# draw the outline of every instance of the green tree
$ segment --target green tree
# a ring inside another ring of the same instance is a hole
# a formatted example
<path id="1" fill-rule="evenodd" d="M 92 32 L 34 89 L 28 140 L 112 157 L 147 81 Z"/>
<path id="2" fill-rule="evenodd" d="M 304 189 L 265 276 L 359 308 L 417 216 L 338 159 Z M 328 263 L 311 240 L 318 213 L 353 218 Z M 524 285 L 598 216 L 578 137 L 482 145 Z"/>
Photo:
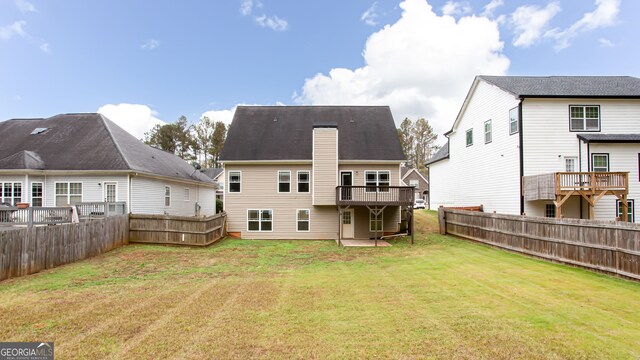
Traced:
<path id="1" fill-rule="evenodd" d="M 415 150 L 414 148 L 415 165 L 419 171 L 425 171 L 426 173 L 425 163 L 437 150 L 437 146 L 435 143 L 437 137 L 428 121 L 423 118 L 421 118 L 416 121 L 414 128 L 414 132 Z"/>
<path id="2" fill-rule="evenodd" d="M 414 167 L 415 162 L 414 153 L 414 123 L 409 118 L 405 118 L 398 129 L 398 136 L 404 153 L 407 160 L 406 165 L 411 168 Z"/>
<path id="3" fill-rule="evenodd" d="M 145 134 L 145 143 L 147 144 L 175 154 L 185 160 L 191 160 L 195 159 L 195 151 L 197 145 L 191 134 L 191 125 L 189 127 L 186 116 L 181 116 L 176 122 L 162 125 L 157 125 Z"/>
<path id="4" fill-rule="evenodd" d="M 193 138 L 196 144 L 195 150 L 198 152 L 198 157 L 203 163 L 203 167 L 209 167 L 210 163 L 208 158 L 210 154 L 210 150 L 212 146 L 212 142 L 214 129 L 213 122 L 206 116 L 202 118 L 201 117 L 200 122 L 193 127 Z"/>
<path id="5" fill-rule="evenodd" d="M 211 147 L 209 152 L 212 157 L 212 165 L 215 167 L 219 167 L 220 165 L 219 161 L 226 138 L 228 127 L 221 121 L 216 121 L 214 127 L 212 136 Z"/>

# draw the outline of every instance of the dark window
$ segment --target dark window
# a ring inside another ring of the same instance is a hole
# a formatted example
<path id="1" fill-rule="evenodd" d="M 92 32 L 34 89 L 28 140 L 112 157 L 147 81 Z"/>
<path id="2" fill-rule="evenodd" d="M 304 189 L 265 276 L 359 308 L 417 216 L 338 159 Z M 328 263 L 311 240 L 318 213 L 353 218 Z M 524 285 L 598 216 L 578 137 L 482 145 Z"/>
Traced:
<path id="1" fill-rule="evenodd" d="M 473 129 L 470 129 L 466 131 L 466 146 L 472 146 L 473 144 Z"/>
<path id="2" fill-rule="evenodd" d="M 239 171 L 231 171 L 229 172 L 228 187 L 228 191 L 231 192 L 241 192 L 241 172 Z"/>
<path id="3" fill-rule="evenodd" d="M 556 217 L 556 206 L 553 204 L 546 204 L 545 209 L 545 217 L 554 218 Z"/>
<path id="4" fill-rule="evenodd" d="M 272 214 L 272 210 L 247 210 L 247 227 L 248 231 L 271 231 L 273 219 Z"/>
<path id="5" fill-rule="evenodd" d="M 297 210 L 297 231 L 309 231 L 310 227 L 310 211 L 307 209 L 300 209 L 302 210 Z"/>
<path id="6" fill-rule="evenodd" d="M 484 123 L 484 128 L 485 144 L 491 143 L 492 141 L 492 124 L 491 120 L 489 120 Z"/>
<path id="7" fill-rule="evenodd" d="M 32 197 L 32 201 L 31 206 L 38 207 L 44 206 L 43 205 L 43 184 L 40 182 L 36 182 L 32 183 L 32 191 L 31 195 Z"/>
<path id="8" fill-rule="evenodd" d="M 283 193 L 287 193 L 291 191 L 291 172 L 289 171 L 279 171 L 278 174 L 278 192 Z"/>
<path id="9" fill-rule="evenodd" d="M 298 189 L 297 191 L 300 193 L 308 193 L 310 190 L 310 173 L 307 171 L 299 171 L 297 175 L 298 179 L 297 183 Z"/>

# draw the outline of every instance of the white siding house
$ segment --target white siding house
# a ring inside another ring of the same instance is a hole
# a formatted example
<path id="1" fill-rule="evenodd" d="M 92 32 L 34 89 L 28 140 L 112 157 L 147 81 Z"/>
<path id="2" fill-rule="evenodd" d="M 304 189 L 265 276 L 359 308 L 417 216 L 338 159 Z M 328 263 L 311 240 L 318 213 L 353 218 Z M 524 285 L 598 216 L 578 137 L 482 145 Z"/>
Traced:
<path id="1" fill-rule="evenodd" d="M 630 218 L 638 223 L 636 199 L 640 199 L 640 179 L 638 174 L 640 147 L 640 79 L 629 77 L 510 77 L 478 76 L 474 81 L 451 130 L 445 134 L 448 138 L 448 155 L 436 156 L 429 161 L 431 208 L 441 206 L 466 206 L 483 205 L 485 210 L 511 214 L 523 213 L 534 216 L 555 216 L 558 197 L 526 201 L 521 186 L 530 176 L 563 172 L 629 172 L 628 194 Z M 562 205 L 562 216 L 577 218 L 614 219 L 619 216 L 616 196 L 608 194 L 599 199 L 591 210 L 586 198 L 573 194 Z M 485 126 L 490 121 L 491 139 L 485 139 Z M 473 131 L 470 145 L 468 131 Z"/>

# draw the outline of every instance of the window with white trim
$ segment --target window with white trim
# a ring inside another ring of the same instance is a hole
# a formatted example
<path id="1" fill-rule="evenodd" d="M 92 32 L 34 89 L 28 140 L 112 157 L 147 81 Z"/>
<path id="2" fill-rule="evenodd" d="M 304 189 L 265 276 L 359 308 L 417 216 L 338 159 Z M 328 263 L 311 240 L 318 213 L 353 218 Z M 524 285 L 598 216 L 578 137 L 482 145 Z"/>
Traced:
<path id="1" fill-rule="evenodd" d="M 165 199 L 164 202 L 166 207 L 172 206 L 171 205 L 171 187 L 169 186 L 165 186 L 165 190 L 164 195 Z"/>
<path id="2" fill-rule="evenodd" d="M 592 171 L 595 172 L 608 172 L 609 170 L 609 155 L 607 154 L 594 154 L 596 153 L 592 154 Z"/>
<path id="3" fill-rule="evenodd" d="M 183 197 L 184 201 L 190 201 L 190 189 L 188 188 L 184 188 L 184 190 Z"/>
<path id="4" fill-rule="evenodd" d="M 308 209 L 298 209 L 297 212 L 297 231 L 300 232 L 308 232 L 310 229 L 310 210 Z"/>
<path id="5" fill-rule="evenodd" d="M 291 171 L 278 171 L 278 193 L 289 193 L 291 190 Z"/>
<path id="6" fill-rule="evenodd" d="M 492 122 L 491 120 L 487 120 L 484 124 L 484 138 L 485 144 L 491 143 L 492 141 Z"/>
<path id="7" fill-rule="evenodd" d="M 82 183 L 78 182 L 55 182 L 55 206 L 60 207 L 70 205 L 74 205 L 78 203 L 82 202 Z"/>
<path id="8" fill-rule="evenodd" d="M 1 188 L 0 197 L 0 203 L 7 203 L 13 206 L 15 206 L 22 201 L 22 182 L 6 182 L 4 183 L 0 183 Z"/>
<path id="9" fill-rule="evenodd" d="M 556 216 L 556 206 L 553 204 L 546 204 L 545 207 L 545 217 L 551 218 L 555 218 Z"/>
<path id="10" fill-rule="evenodd" d="M 370 171 L 365 171 L 365 186 L 368 187 L 364 190 L 367 192 L 376 192 L 376 190 L 379 192 L 387 192 L 389 191 L 388 187 L 390 186 L 390 171 L 386 170 L 377 171 L 374 170 Z"/>
<path id="11" fill-rule="evenodd" d="M 239 171 L 229 171 L 228 174 L 228 184 L 229 182 L 228 190 L 231 194 L 231 192 L 240 193 L 241 191 L 241 172 Z"/>
<path id="12" fill-rule="evenodd" d="M 372 211 L 370 211 L 369 224 L 369 228 L 371 232 L 380 231 L 384 230 L 383 229 L 383 213 L 381 210 L 377 215 Z"/>
<path id="13" fill-rule="evenodd" d="M 585 106 L 582 105 L 578 106 L 570 106 L 570 131 L 600 131 L 600 110 L 599 106 Z"/>
<path id="14" fill-rule="evenodd" d="M 627 202 L 628 206 L 627 221 L 629 222 L 633 222 L 635 221 L 634 200 L 632 199 L 628 199 Z M 617 216 L 618 218 L 622 219 L 622 209 L 623 211 L 621 204 L 622 204 L 620 200 L 616 200 Z"/>
<path id="15" fill-rule="evenodd" d="M 409 186 L 411 186 L 417 188 L 419 187 L 419 180 L 410 180 L 409 182 Z"/>
<path id="16" fill-rule="evenodd" d="M 308 171 L 298 171 L 297 176 L 297 192 L 302 193 L 306 193 L 310 192 L 310 172 Z"/>
<path id="17" fill-rule="evenodd" d="M 565 171 L 568 172 L 576 172 L 577 166 L 577 157 L 565 157 Z"/>
<path id="18" fill-rule="evenodd" d="M 466 146 L 472 146 L 473 144 L 473 129 L 468 129 L 466 132 Z"/>
<path id="19" fill-rule="evenodd" d="M 519 109 L 520 108 L 516 107 L 510 110 L 509 111 L 509 134 L 511 135 L 515 134 L 519 132 Z"/>
<path id="20" fill-rule="evenodd" d="M 272 210 L 266 210 L 248 209 L 247 212 L 247 231 L 272 231 L 273 227 L 273 221 Z"/>
<path id="21" fill-rule="evenodd" d="M 31 191 L 31 206 L 36 207 L 42 207 L 43 205 L 43 183 L 41 182 L 32 182 Z"/>

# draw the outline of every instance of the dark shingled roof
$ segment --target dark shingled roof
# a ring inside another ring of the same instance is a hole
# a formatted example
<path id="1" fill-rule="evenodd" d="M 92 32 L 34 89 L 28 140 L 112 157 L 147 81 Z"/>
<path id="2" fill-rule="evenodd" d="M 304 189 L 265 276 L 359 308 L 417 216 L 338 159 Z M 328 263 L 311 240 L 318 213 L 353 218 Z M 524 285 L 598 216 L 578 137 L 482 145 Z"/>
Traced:
<path id="1" fill-rule="evenodd" d="M 640 79 L 628 76 L 556 76 L 542 77 L 520 76 L 478 76 L 478 78 L 501 88 L 519 97 L 610 97 L 617 98 L 632 97 L 630 98 L 640 97 Z"/>
<path id="2" fill-rule="evenodd" d="M 100 114 L 92 113 L 83 114 L 63 114 L 44 119 L 16 119 L 0 122 L 0 170 L 22 170 L 29 169 L 81 171 L 86 170 L 117 171 L 124 170 L 210 183 L 213 181 L 194 169 L 191 165 L 173 154 L 148 146 Z M 49 129 L 39 134 L 30 134 L 37 128 Z"/>
<path id="3" fill-rule="evenodd" d="M 221 168 L 206 168 L 208 169 L 203 169 L 200 171 L 210 178 L 213 179 L 222 173 L 223 169 Z"/>
<path id="4" fill-rule="evenodd" d="M 600 133 L 596 134 L 578 134 L 577 137 L 582 140 L 588 143 L 594 142 L 595 143 L 640 143 L 640 134 L 605 134 Z"/>
<path id="5" fill-rule="evenodd" d="M 225 161 L 242 160 L 312 160 L 312 141 L 313 127 L 338 127 L 339 160 L 405 160 L 391 112 L 388 106 L 239 106 L 236 111 L 220 158 Z"/>
<path id="6" fill-rule="evenodd" d="M 440 148 L 425 164 L 427 166 L 441 160 L 449 158 L 449 143 L 447 140 L 447 143 Z"/>

